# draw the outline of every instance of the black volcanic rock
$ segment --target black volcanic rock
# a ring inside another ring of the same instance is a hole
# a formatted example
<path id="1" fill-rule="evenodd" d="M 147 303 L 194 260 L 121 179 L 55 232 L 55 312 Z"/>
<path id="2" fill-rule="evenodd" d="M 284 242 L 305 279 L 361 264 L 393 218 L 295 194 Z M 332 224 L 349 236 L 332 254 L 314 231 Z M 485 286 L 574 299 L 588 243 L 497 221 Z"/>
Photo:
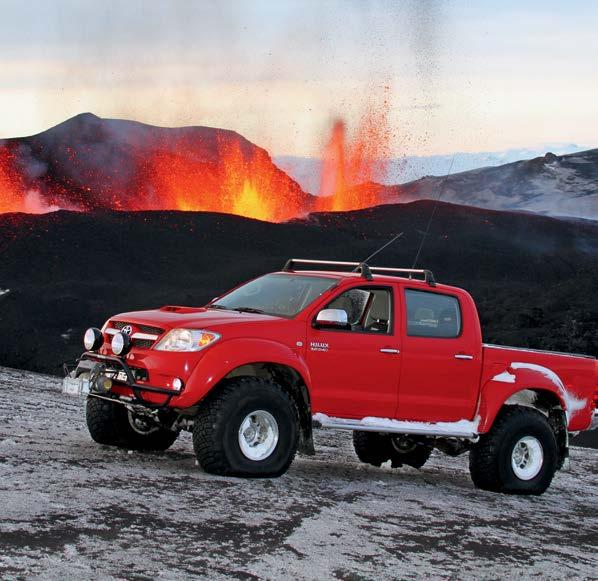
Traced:
<path id="1" fill-rule="evenodd" d="M 344 260 L 361 260 L 400 231 L 405 237 L 382 252 L 372 263 L 410 267 L 434 206 L 426 201 L 339 213 L 321 213 L 287 223 L 276 224 L 220 214 L 184 212 L 111 212 L 77 213 L 64 211 L 42 215 L 6 214 L 0 217 L 0 364 L 57 373 L 62 361 L 74 358 L 81 350 L 81 335 L 87 326 L 101 324 L 114 313 L 169 304 L 201 305 L 242 280 L 279 268 L 291 256 Z M 440 202 L 418 265 L 432 269 L 439 281 L 468 288 L 478 303 L 486 341 L 524 346 L 598 354 L 598 222 L 557 219 L 529 214 L 468 208 Z"/>

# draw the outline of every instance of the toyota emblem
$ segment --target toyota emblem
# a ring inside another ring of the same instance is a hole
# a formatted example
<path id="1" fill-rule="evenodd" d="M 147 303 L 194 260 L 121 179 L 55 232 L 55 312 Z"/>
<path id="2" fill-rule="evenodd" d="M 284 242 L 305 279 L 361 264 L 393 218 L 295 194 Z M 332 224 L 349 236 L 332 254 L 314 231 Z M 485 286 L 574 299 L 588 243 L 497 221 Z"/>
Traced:
<path id="1" fill-rule="evenodd" d="M 121 332 L 125 334 L 130 336 L 131 335 L 133 330 L 131 325 L 126 325 L 122 327 Z"/>

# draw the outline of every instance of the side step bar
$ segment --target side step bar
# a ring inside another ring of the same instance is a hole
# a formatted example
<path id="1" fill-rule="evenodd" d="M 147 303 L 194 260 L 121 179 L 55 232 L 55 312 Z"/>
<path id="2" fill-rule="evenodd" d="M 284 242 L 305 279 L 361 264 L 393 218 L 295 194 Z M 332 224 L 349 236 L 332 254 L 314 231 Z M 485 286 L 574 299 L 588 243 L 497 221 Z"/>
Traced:
<path id="1" fill-rule="evenodd" d="M 359 431 L 367 431 L 384 433 L 408 434 L 434 437 L 457 438 L 477 440 L 478 436 L 477 427 L 480 420 L 461 420 L 457 422 L 445 422 L 431 423 L 395 420 L 390 419 L 369 417 L 359 420 L 330 417 L 324 414 L 318 413 L 313 416 L 313 421 L 325 428 Z"/>

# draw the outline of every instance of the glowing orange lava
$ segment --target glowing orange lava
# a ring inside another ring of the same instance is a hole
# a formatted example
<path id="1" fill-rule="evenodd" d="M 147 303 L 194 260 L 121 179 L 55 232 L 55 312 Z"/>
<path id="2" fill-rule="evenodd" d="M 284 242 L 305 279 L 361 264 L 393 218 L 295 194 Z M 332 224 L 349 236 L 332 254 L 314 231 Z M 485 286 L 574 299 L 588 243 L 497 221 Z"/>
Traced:
<path id="1" fill-rule="evenodd" d="M 143 166 L 142 173 L 145 179 L 140 179 L 140 186 L 143 190 L 137 209 L 166 209 L 230 213 L 262 220 L 276 222 L 283 221 L 299 215 L 304 211 L 305 195 L 299 186 L 273 165 L 269 156 L 264 150 L 253 148 L 244 150 L 240 138 L 218 143 L 219 164 L 207 163 L 195 158 L 192 153 L 186 153 L 184 147 L 178 147 L 169 152 L 159 151 Z"/>
<path id="2" fill-rule="evenodd" d="M 380 196 L 381 187 L 376 183 L 384 177 L 389 156 L 388 101 L 386 97 L 380 106 L 371 106 L 363 117 L 356 133 L 352 139 L 348 138 L 345 123 L 339 119 L 334 122 L 330 137 L 324 149 L 320 190 L 317 206 L 318 211 L 343 211 L 361 209 L 382 203 Z"/>
<path id="3" fill-rule="evenodd" d="M 0 213 L 17 212 L 24 211 L 25 189 L 22 179 L 14 164 L 14 157 L 6 147 L 0 147 Z"/>

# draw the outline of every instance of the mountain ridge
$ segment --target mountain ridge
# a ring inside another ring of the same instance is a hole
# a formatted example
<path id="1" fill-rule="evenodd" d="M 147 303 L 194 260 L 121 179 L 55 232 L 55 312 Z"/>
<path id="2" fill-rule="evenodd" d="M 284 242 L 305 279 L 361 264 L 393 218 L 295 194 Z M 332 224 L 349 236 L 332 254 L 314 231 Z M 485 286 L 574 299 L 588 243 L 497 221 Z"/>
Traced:
<path id="1" fill-rule="evenodd" d="M 36 212 L 62 208 L 88 211 L 100 208 L 132 210 L 191 210 L 224 212 L 277 222 L 305 215 L 317 208 L 326 208 L 319 197 L 311 195 L 274 163 L 270 154 L 235 131 L 202 126 L 162 127 L 130 120 L 103 119 L 91 113 L 83 113 L 32 136 L 0 140 L 0 212 L 23 210 Z M 489 209 L 514 210 L 577 218 L 598 219 L 598 148 L 564 155 L 546 154 L 535 158 L 437 176 L 426 176 L 410 182 L 394 185 L 375 183 L 358 184 L 344 189 L 342 193 L 346 203 L 338 205 L 335 200 L 329 208 L 362 207 L 367 204 L 401 203 L 425 199 L 435 199 Z"/>

